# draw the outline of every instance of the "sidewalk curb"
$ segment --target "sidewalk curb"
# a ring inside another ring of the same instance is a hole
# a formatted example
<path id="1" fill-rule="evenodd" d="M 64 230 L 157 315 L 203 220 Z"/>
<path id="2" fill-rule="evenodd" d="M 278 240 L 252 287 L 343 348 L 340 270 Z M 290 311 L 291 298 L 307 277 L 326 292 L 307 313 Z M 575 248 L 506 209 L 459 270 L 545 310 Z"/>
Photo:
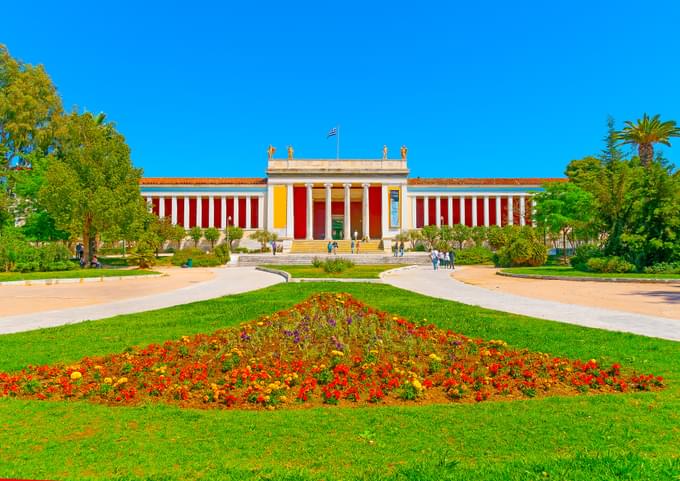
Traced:
<path id="1" fill-rule="evenodd" d="M 268 267 L 256 266 L 255 269 L 260 271 L 278 275 L 284 278 L 287 283 L 292 281 L 292 276 L 287 272 L 281 270 L 269 268 Z"/>
<path id="2" fill-rule="evenodd" d="M 7 281 L 1 281 L 0 286 L 20 286 L 47 285 L 68 284 L 92 282 L 106 282 L 116 280 L 152 278 L 166 276 L 167 274 L 160 273 L 158 274 L 150 274 L 134 276 L 100 276 L 96 277 L 60 278 L 27 280 Z"/>
<path id="3" fill-rule="evenodd" d="M 628 283 L 668 284 L 673 283 L 680 283 L 680 278 L 676 279 L 641 278 L 615 278 L 576 276 L 557 276 L 547 275 L 529 274 L 509 273 L 498 271 L 496 275 L 508 277 L 544 280 L 557 280 L 583 282 L 605 282 Z"/>

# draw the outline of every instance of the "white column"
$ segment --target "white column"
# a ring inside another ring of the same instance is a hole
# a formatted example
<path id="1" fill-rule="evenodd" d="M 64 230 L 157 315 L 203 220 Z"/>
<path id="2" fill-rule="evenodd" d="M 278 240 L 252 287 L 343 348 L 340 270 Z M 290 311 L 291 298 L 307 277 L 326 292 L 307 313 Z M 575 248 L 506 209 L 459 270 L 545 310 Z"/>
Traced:
<path id="1" fill-rule="evenodd" d="M 274 232 L 274 197 L 273 193 L 274 187 L 273 185 L 268 185 L 267 188 L 266 201 L 267 199 L 267 210 L 266 229 L 270 232 Z"/>
<path id="2" fill-rule="evenodd" d="M 388 234 L 389 228 L 389 217 L 387 197 L 388 193 L 388 186 L 384 184 L 381 187 L 381 238 L 386 238 Z"/>
<path id="3" fill-rule="evenodd" d="M 489 225 L 489 197 L 484 195 L 483 200 L 483 204 L 484 214 L 483 212 L 484 218 L 484 226 L 488 227 Z"/>
<path id="4" fill-rule="evenodd" d="M 190 201 L 189 197 L 185 196 L 183 200 L 184 204 L 183 221 L 183 225 L 185 229 L 189 229 L 190 227 Z"/>
<path id="5" fill-rule="evenodd" d="M 407 207 L 408 198 L 407 185 L 403 184 L 401 187 L 400 207 L 401 209 L 401 228 L 402 232 L 408 229 L 408 205 Z"/>
<path id="6" fill-rule="evenodd" d="M 413 196 L 410 200 L 410 204 L 412 219 L 412 226 L 410 226 L 414 229 L 417 228 L 417 197 Z"/>
<path id="7" fill-rule="evenodd" d="M 161 196 L 160 198 L 159 196 L 159 218 L 164 218 L 165 216 L 165 197 Z"/>
<path id="8" fill-rule="evenodd" d="M 514 215 L 513 208 L 514 208 L 513 203 L 513 198 L 512 196 L 508 196 L 507 200 L 508 204 L 508 225 L 513 225 L 514 223 L 514 218 L 513 220 Z"/>
<path id="9" fill-rule="evenodd" d="M 239 198 L 238 196 L 234 196 L 233 201 L 233 219 L 231 225 L 234 226 L 239 226 Z"/>
<path id="10" fill-rule="evenodd" d="M 450 195 L 447 200 L 448 218 L 448 224 L 450 228 L 453 224 L 453 199 Z"/>
<path id="11" fill-rule="evenodd" d="M 362 206 L 363 210 L 362 221 L 362 237 L 369 238 L 369 188 L 370 184 L 362 184 L 363 190 Z"/>
<path id="12" fill-rule="evenodd" d="M 252 225 L 251 206 L 251 196 L 249 195 L 247 196 L 246 197 L 246 229 L 252 229 Z"/>
<path id="13" fill-rule="evenodd" d="M 531 213 L 532 211 L 531 218 L 531 222 L 533 227 L 537 227 L 536 212 L 536 205 L 533 196 L 533 194 L 530 199 L 531 205 Z"/>
<path id="14" fill-rule="evenodd" d="M 465 209 L 465 197 L 460 195 L 459 200 L 459 211 L 460 223 L 461 225 L 465 225 L 466 221 L 465 214 L 466 214 Z"/>
<path id="15" fill-rule="evenodd" d="M 332 239 L 332 215 L 331 211 L 332 207 L 332 200 L 331 196 L 332 192 L 332 184 L 324 184 L 326 197 L 325 200 L 326 211 L 325 214 L 325 240 L 327 241 Z"/>
<path id="16" fill-rule="evenodd" d="M 173 225 L 176 225 L 178 221 L 177 216 L 178 218 L 178 211 L 177 198 L 176 196 L 172 196 L 171 201 L 171 221 Z"/>
<path id="17" fill-rule="evenodd" d="M 209 212 L 208 227 L 214 227 L 215 224 L 214 219 L 215 215 L 214 210 L 214 196 L 210 196 L 208 197 L 209 201 L 208 212 Z"/>
<path id="18" fill-rule="evenodd" d="M 253 227 L 260 230 L 264 224 L 264 196 L 261 195 L 257 197 L 258 199 L 258 220 L 257 224 Z"/>
<path id="19" fill-rule="evenodd" d="M 472 200 L 472 217 L 471 222 L 472 226 L 476 226 L 478 225 L 477 220 L 477 197 L 473 195 Z"/>
<path id="20" fill-rule="evenodd" d="M 287 237 L 292 239 L 294 236 L 294 221 L 293 188 L 293 184 L 287 184 L 287 198 L 286 207 L 287 205 L 286 227 Z"/>
<path id="21" fill-rule="evenodd" d="M 427 226 L 429 222 L 429 197 L 425 195 L 424 200 L 424 210 L 423 208 L 424 216 L 423 214 L 424 219 L 423 226 Z"/>
<path id="22" fill-rule="evenodd" d="M 502 224 L 502 217 L 501 202 L 501 198 L 498 196 L 496 196 L 495 199 L 496 220 L 496 226 L 501 226 Z"/>
<path id="23" fill-rule="evenodd" d="M 145 197 L 148 212 L 151 212 L 153 208 L 152 197 L 148 196 L 150 197 Z"/>
<path id="24" fill-rule="evenodd" d="M 344 190 L 344 240 L 351 240 L 351 184 L 343 184 Z"/>
<path id="25" fill-rule="evenodd" d="M 525 196 L 521 195 L 519 199 L 520 199 L 520 224 L 521 226 L 525 226 L 526 222 L 525 200 Z"/>
<path id="26" fill-rule="evenodd" d="M 436 218 L 436 222 L 435 223 L 437 227 L 441 227 L 441 200 L 440 196 L 436 196 L 435 201 L 436 201 L 435 210 Z"/>
<path id="27" fill-rule="evenodd" d="M 220 210 L 220 224 L 222 229 L 226 229 L 227 209 L 226 197 L 222 196 L 220 200 L 221 207 Z"/>
<path id="28" fill-rule="evenodd" d="M 313 184 L 305 184 L 306 188 L 306 240 L 312 240 L 313 238 Z"/>
<path id="29" fill-rule="evenodd" d="M 196 200 L 196 225 L 199 227 L 203 227 L 202 222 L 202 197 L 197 195 Z"/>

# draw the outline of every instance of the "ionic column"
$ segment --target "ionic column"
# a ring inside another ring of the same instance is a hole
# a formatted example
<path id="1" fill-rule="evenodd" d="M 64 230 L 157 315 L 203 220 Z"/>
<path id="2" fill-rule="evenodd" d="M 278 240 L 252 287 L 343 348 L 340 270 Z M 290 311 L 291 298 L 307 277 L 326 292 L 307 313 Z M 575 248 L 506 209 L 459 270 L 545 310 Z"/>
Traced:
<path id="1" fill-rule="evenodd" d="M 429 197 L 425 195 L 424 200 L 424 210 L 423 208 L 424 215 L 424 219 L 423 226 L 425 226 L 429 225 Z"/>
<path id="2" fill-rule="evenodd" d="M 501 199 L 498 195 L 495 198 L 496 221 L 496 225 L 498 226 L 502 226 L 502 216 L 501 203 Z"/>
<path id="3" fill-rule="evenodd" d="M 520 199 L 520 224 L 521 226 L 525 226 L 526 222 L 525 201 L 525 196 L 521 194 Z"/>
<path id="4" fill-rule="evenodd" d="M 246 229 L 251 229 L 252 227 L 251 203 L 251 196 L 246 196 Z"/>
<path id="5" fill-rule="evenodd" d="M 472 226 L 476 226 L 478 225 L 477 220 L 477 197 L 473 195 L 472 200 L 472 217 L 471 222 Z"/>
<path id="6" fill-rule="evenodd" d="M 407 203 L 408 201 L 408 189 L 406 184 L 401 185 L 400 209 L 401 207 L 401 230 L 404 231 L 407 229 L 408 219 Z"/>
<path id="7" fill-rule="evenodd" d="M 237 227 L 238 225 L 239 227 L 239 198 L 238 196 L 234 196 L 233 201 L 233 220 L 232 225 Z"/>
<path id="8" fill-rule="evenodd" d="M 449 227 L 452 227 L 453 223 L 453 199 L 450 195 L 447 200 L 448 224 Z"/>
<path id="9" fill-rule="evenodd" d="M 410 198 L 410 202 L 412 221 L 412 226 L 410 226 L 414 229 L 417 228 L 417 197 L 414 196 Z"/>
<path id="10" fill-rule="evenodd" d="M 351 240 L 351 223 L 350 219 L 351 213 L 351 184 L 343 184 L 344 190 L 344 240 Z"/>
<path id="11" fill-rule="evenodd" d="M 164 218 L 165 216 L 165 199 L 162 195 L 160 198 L 159 196 L 159 218 Z"/>
<path id="12" fill-rule="evenodd" d="M 199 227 L 203 227 L 202 222 L 202 197 L 197 195 L 196 200 L 196 225 Z"/>
<path id="13" fill-rule="evenodd" d="M 185 229 L 189 229 L 190 227 L 190 201 L 189 197 L 185 196 L 183 201 L 184 203 L 183 221 L 183 225 Z"/>
<path id="14" fill-rule="evenodd" d="M 287 200 L 286 204 L 287 208 L 287 216 L 286 227 L 287 237 L 292 239 L 294 236 L 294 211 L 293 188 L 293 184 L 287 184 Z"/>
<path id="15" fill-rule="evenodd" d="M 385 211 L 389 209 L 387 200 L 388 192 L 388 187 L 384 183 L 381 187 L 381 224 L 381 238 L 383 239 L 387 237 L 389 228 L 389 212 Z"/>
<path id="16" fill-rule="evenodd" d="M 313 238 L 313 184 L 305 184 L 306 188 L 306 240 L 312 240 Z"/>
<path id="17" fill-rule="evenodd" d="M 226 197 L 222 196 L 220 200 L 221 207 L 220 212 L 220 224 L 222 229 L 226 229 L 227 210 Z"/>
<path id="18" fill-rule="evenodd" d="M 326 210 L 325 215 L 325 240 L 332 240 L 332 200 L 331 196 L 332 192 L 332 184 L 324 184 L 326 196 L 325 201 Z"/>
<path id="19" fill-rule="evenodd" d="M 270 232 L 274 232 L 274 186 L 268 183 L 267 188 L 267 192 L 266 196 L 267 202 L 267 210 L 266 229 Z"/>
<path id="20" fill-rule="evenodd" d="M 209 212 L 208 227 L 212 228 L 215 224 L 214 219 L 214 199 L 213 195 L 208 197 L 209 201 L 208 212 Z"/>
<path id="21" fill-rule="evenodd" d="M 171 201 L 171 221 L 173 225 L 176 225 L 178 221 L 177 216 L 178 218 L 178 211 L 177 198 L 176 196 L 172 196 Z"/>
<path id="22" fill-rule="evenodd" d="M 484 220 L 484 226 L 488 227 L 489 225 L 489 197 L 484 195 L 483 200 L 483 204 L 484 214 L 483 212 Z"/>
<path id="23" fill-rule="evenodd" d="M 435 201 L 436 199 L 435 209 L 436 221 L 435 223 L 437 227 L 441 227 L 441 198 L 440 196 L 436 196 Z"/>
<path id="24" fill-rule="evenodd" d="M 362 237 L 369 238 L 369 188 L 370 184 L 362 184 L 363 189 L 362 208 L 363 213 L 362 218 Z"/>
<path id="25" fill-rule="evenodd" d="M 459 200 L 459 211 L 460 223 L 461 225 L 465 225 L 466 221 L 465 214 L 466 214 L 465 209 L 465 197 L 460 195 Z"/>
<path id="26" fill-rule="evenodd" d="M 258 220 L 257 225 L 254 226 L 254 228 L 259 229 L 261 229 L 264 222 L 264 196 L 258 196 Z"/>
<path id="27" fill-rule="evenodd" d="M 513 220 L 514 215 L 513 208 L 514 210 L 513 202 L 513 198 L 512 196 L 508 196 L 507 200 L 508 204 L 508 225 L 514 225 L 514 218 Z"/>

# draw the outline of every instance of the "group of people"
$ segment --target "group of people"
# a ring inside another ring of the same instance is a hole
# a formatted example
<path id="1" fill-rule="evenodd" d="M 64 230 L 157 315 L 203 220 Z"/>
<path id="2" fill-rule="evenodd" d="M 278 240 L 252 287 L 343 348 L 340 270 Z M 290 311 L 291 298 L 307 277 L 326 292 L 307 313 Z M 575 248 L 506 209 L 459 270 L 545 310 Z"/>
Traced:
<path id="1" fill-rule="evenodd" d="M 433 249 L 430 254 L 434 270 L 438 270 L 439 267 L 453 269 L 455 268 L 455 253 L 452 249 L 448 252 Z"/>
<path id="2" fill-rule="evenodd" d="M 403 257 L 405 248 L 404 243 L 403 241 L 399 242 L 395 242 L 392 246 L 392 250 L 394 257 Z"/>
<path id="3" fill-rule="evenodd" d="M 76 252 L 76 257 L 78 258 L 79 262 L 81 268 L 85 268 L 87 263 L 86 258 L 84 254 L 84 247 L 82 243 L 78 243 L 75 248 Z M 101 263 L 95 254 L 90 262 L 90 267 L 95 268 L 103 268 Z"/>
<path id="4" fill-rule="evenodd" d="M 329 241 L 327 245 L 328 254 L 330 255 L 331 254 L 336 255 L 337 253 L 338 245 L 337 241 Z"/>

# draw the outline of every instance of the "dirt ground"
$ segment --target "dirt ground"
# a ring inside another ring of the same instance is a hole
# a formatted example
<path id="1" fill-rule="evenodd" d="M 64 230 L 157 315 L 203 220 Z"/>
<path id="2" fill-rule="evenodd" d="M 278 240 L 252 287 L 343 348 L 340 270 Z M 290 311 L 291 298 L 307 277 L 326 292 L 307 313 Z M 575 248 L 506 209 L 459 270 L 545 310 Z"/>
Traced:
<path id="1" fill-rule="evenodd" d="M 70 284 L 0 286 L 0 316 L 7 316 L 24 314 L 107 303 L 126 299 L 143 297 L 185 287 L 195 283 L 206 281 L 215 276 L 211 271 L 203 269 L 155 268 L 156 271 L 168 274 L 162 277 L 146 278 L 125 277 L 120 280 L 110 280 L 102 282 L 89 282 Z"/>
<path id="2" fill-rule="evenodd" d="M 657 284 L 600 282 L 525 279 L 500 276 L 495 274 L 498 269 L 486 266 L 461 266 L 454 272 L 453 277 L 462 282 L 491 290 L 497 290 L 522 296 L 560 302 L 636 313 L 680 320 L 680 282 Z"/>

